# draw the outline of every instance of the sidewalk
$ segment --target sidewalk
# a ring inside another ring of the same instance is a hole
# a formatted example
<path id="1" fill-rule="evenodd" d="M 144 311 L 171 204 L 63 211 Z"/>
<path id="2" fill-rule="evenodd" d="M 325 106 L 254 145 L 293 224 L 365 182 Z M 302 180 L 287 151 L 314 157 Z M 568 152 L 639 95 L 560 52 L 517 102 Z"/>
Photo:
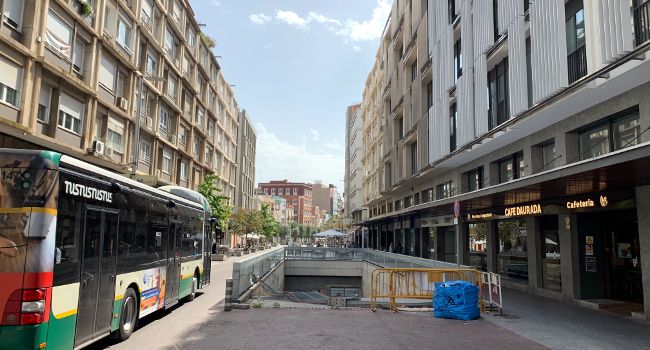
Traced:
<path id="1" fill-rule="evenodd" d="M 599 311 L 507 289 L 503 289 L 504 313 L 514 317 L 510 318 L 496 316 L 492 313 L 483 315 L 484 319 L 490 322 L 552 349 L 650 349 L 650 323 L 603 311 Z"/>

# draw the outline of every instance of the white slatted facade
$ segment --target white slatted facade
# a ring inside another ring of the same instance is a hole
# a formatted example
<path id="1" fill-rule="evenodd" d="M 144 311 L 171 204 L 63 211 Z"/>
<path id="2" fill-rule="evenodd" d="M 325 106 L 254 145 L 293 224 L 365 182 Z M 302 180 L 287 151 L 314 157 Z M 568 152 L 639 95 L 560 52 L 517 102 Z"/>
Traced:
<path id="1" fill-rule="evenodd" d="M 461 30 L 461 44 L 463 75 L 459 79 L 457 85 L 458 96 L 457 101 L 458 110 L 457 129 L 457 146 L 460 147 L 472 141 L 475 136 L 474 107 L 474 53 L 473 46 L 472 9 L 471 0 L 462 1 L 460 13 L 461 20 L 460 24 Z"/>
<path id="2" fill-rule="evenodd" d="M 544 0 L 532 2 L 530 9 L 530 24 L 531 52 L 533 91 L 533 102 L 537 103 L 568 85 L 567 52 L 566 44 L 562 45 L 557 43 L 566 43 L 566 32 L 564 0 Z"/>
<path id="3" fill-rule="evenodd" d="M 526 47 L 524 9 L 522 1 L 507 1 L 513 4 L 507 14 L 510 20 L 507 24 L 508 28 L 508 40 L 509 74 L 508 78 L 509 82 L 510 102 L 510 115 L 514 116 L 518 115 L 528 109 L 527 76 Z"/>
<path id="4" fill-rule="evenodd" d="M 610 63 L 614 60 L 629 52 L 633 49 L 633 35 L 631 23 L 633 23 L 629 0 L 597 0 L 590 3 L 585 3 L 585 12 L 592 10 L 594 16 L 597 20 L 593 21 L 598 30 L 597 34 L 600 39 L 600 57 L 598 57 L 600 64 L 604 65 Z M 590 10 L 589 5 L 595 7 Z"/>
<path id="5" fill-rule="evenodd" d="M 487 52 L 494 43 L 493 16 L 493 10 L 492 1 L 483 0 L 485 1 L 472 1 L 472 9 L 474 14 L 473 18 L 474 36 L 474 52 L 476 56 Z"/>
<path id="6" fill-rule="evenodd" d="M 485 134 L 488 130 L 488 120 L 487 116 L 488 110 L 487 74 L 487 64 L 486 55 L 483 53 L 476 58 L 474 64 L 474 90 L 475 116 L 474 120 L 475 126 L 475 135 L 478 136 Z"/>

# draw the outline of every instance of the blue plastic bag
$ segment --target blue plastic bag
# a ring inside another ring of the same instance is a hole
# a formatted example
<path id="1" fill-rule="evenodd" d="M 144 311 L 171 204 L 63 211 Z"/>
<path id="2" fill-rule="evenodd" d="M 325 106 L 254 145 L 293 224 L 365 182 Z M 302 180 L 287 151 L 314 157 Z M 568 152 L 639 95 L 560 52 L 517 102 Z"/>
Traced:
<path id="1" fill-rule="evenodd" d="M 465 320 L 472 320 L 480 317 L 480 312 L 478 304 L 479 292 L 479 287 L 464 281 L 451 281 L 449 282 L 436 282 L 435 284 L 433 301 L 434 315 L 437 318 L 441 318 Z"/>

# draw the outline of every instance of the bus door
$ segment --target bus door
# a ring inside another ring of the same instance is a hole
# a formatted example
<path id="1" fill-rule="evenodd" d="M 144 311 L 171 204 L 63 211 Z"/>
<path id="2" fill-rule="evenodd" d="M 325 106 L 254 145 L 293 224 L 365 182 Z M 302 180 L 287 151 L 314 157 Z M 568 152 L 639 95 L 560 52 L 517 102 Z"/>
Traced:
<path id="1" fill-rule="evenodd" d="M 117 211 L 86 207 L 81 262 L 81 269 L 80 290 L 75 341 L 75 346 L 81 345 L 99 336 L 110 333 L 115 285 L 117 236 L 119 219 Z"/>
<path id="2" fill-rule="evenodd" d="M 170 221 L 169 225 L 169 229 L 167 249 L 167 272 L 166 293 L 167 299 L 165 302 L 166 306 L 173 306 L 178 300 L 180 284 L 180 272 L 181 268 L 180 253 L 181 234 L 180 229 L 181 222 Z"/>

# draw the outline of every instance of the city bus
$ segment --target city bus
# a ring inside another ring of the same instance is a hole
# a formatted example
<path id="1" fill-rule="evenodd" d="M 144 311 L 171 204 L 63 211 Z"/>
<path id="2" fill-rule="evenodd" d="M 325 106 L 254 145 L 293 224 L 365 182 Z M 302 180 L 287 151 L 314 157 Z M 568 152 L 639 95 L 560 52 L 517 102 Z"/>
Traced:
<path id="1" fill-rule="evenodd" d="M 157 189 L 65 155 L 49 151 L 0 149 L 0 316 L 0 349 L 78 349 L 111 334 L 122 340 L 128 339 L 140 318 L 160 310 L 172 307 L 181 299 L 193 300 L 196 291 L 209 283 L 211 242 L 215 227 L 205 198 L 192 191 L 172 188 Z"/>

